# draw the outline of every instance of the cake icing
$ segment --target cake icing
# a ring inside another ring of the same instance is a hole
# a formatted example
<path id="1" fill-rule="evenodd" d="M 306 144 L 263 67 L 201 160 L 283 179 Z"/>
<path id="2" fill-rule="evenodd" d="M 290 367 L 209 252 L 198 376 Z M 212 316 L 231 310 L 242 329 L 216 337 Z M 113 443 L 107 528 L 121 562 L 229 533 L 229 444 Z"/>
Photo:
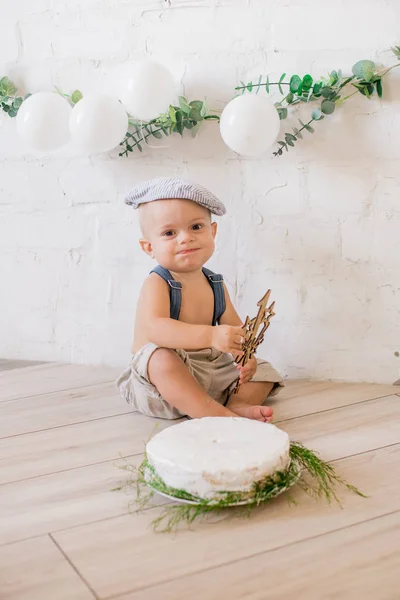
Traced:
<path id="1" fill-rule="evenodd" d="M 149 441 L 146 448 L 148 461 L 167 485 L 204 498 L 210 498 L 222 491 L 243 492 L 250 491 L 254 483 L 288 467 L 290 460 L 289 456 L 290 440 L 287 434 L 272 424 L 238 417 L 207 417 L 187 421 L 163 430 Z"/>

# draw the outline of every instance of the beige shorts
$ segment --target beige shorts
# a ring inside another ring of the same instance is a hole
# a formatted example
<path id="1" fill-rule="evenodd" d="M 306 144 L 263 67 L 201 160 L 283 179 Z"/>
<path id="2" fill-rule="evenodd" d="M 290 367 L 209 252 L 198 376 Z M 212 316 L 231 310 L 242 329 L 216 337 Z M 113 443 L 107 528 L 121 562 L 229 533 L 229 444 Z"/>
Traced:
<path id="1" fill-rule="evenodd" d="M 150 343 L 142 348 L 133 356 L 129 366 L 117 380 L 117 385 L 123 398 L 137 410 L 142 413 L 149 416 L 168 419 L 176 419 L 186 416 L 162 398 L 157 389 L 149 380 L 148 373 L 148 363 L 154 351 L 158 349 L 157 345 Z M 226 405 L 235 386 L 238 376 L 238 372 L 231 355 L 210 348 L 194 351 L 175 350 L 176 354 L 182 359 L 191 373 L 202 387 L 211 397 L 222 405 Z M 257 359 L 257 370 L 251 381 L 258 382 L 273 382 L 275 385 L 271 395 L 276 393 L 283 384 L 281 375 L 273 368 L 271 364 L 261 359 Z"/>

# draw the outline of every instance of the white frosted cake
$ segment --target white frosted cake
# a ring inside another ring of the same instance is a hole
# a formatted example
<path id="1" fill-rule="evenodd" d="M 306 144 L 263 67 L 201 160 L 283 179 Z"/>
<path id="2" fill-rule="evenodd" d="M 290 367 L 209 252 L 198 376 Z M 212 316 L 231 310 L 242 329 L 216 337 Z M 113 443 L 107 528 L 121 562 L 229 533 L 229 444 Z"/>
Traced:
<path id="1" fill-rule="evenodd" d="M 287 468 L 290 461 L 289 454 L 290 442 L 287 434 L 271 424 L 238 417 L 208 417 L 200 419 L 189 420 L 164 430 L 152 438 L 147 445 L 147 459 L 166 485 L 203 498 L 212 498 L 216 493 L 224 491 L 237 492 L 249 492 L 255 482 Z"/>

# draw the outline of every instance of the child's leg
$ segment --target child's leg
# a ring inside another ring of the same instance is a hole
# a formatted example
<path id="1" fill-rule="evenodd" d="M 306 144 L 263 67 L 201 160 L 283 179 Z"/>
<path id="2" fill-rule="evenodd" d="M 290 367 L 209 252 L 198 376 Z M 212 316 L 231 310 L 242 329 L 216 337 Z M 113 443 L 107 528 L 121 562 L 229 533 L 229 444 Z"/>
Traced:
<path id="1" fill-rule="evenodd" d="M 274 387 L 274 383 L 270 382 L 253 382 L 249 382 L 241 385 L 237 394 L 232 393 L 226 406 L 237 415 L 262 421 L 270 421 L 274 411 L 270 408 L 262 405 Z"/>
<path id="2" fill-rule="evenodd" d="M 170 404 L 181 412 L 193 418 L 198 418 L 208 416 L 237 416 L 232 411 L 217 402 L 210 396 L 205 391 L 196 380 L 191 373 L 180 357 L 172 350 L 164 348 L 158 348 L 151 356 L 148 363 L 148 376 L 151 382 L 157 389 L 161 396 Z"/>

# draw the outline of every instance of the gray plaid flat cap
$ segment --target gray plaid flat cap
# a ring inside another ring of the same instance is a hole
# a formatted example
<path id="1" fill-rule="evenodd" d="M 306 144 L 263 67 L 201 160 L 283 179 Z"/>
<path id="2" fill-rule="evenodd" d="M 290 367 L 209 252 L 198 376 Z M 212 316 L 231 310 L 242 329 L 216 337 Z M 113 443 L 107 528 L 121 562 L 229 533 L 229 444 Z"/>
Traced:
<path id="1" fill-rule="evenodd" d="M 125 198 L 125 203 L 137 209 L 139 205 L 157 200 L 166 199 L 184 199 L 191 200 L 208 209 L 214 214 L 221 216 L 226 213 L 226 209 L 223 203 L 217 197 L 204 187 L 196 183 L 176 177 L 165 177 L 149 180 L 141 183 L 134 187 Z"/>

